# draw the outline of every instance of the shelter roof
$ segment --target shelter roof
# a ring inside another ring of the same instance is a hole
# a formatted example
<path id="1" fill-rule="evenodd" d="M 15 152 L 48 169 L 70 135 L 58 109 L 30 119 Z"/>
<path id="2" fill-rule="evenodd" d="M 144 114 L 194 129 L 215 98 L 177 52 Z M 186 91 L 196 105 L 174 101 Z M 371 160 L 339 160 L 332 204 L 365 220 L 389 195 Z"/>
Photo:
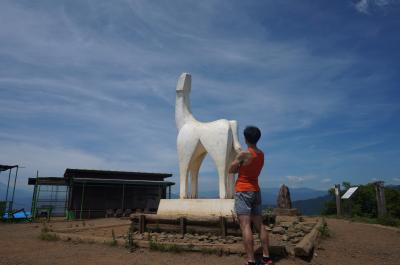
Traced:
<path id="1" fill-rule="evenodd" d="M 174 182 L 164 181 L 141 180 L 137 180 L 117 179 L 109 179 L 99 178 L 101 179 L 95 178 L 74 178 L 73 181 L 75 183 L 92 183 L 113 184 L 133 184 L 137 185 L 164 186 L 170 186 L 175 184 Z"/>
<path id="2" fill-rule="evenodd" d="M 0 165 L 0 172 L 3 171 L 5 171 L 13 168 L 18 167 L 18 165 Z"/>
<path id="3" fill-rule="evenodd" d="M 169 173 L 159 173 L 137 172 L 117 171 L 103 170 L 81 169 L 73 169 L 67 168 L 64 174 L 64 178 L 82 178 L 105 179 L 113 179 L 136 180 L 146 180 L 163 181 L 164 179 L 173 176 Z"/>
<path id="4" fill-rule="evenodd" d="M 68 185 L 68 181 L 64 178 L 60 177 L 41 177 L 37 178 L 29 178 L 28 181 L 28 185 L 36 185 L 34 184 L 43 185 L 51 185 L 62 186 L 66 186 Z"/>

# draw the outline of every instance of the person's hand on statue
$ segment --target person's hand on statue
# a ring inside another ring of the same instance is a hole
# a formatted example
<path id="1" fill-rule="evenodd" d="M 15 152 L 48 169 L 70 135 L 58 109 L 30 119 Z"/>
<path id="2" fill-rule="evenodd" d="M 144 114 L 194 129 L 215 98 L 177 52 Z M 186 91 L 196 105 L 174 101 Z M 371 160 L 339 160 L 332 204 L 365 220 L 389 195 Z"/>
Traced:
<path id="1" fill-rule="evenodd" d="M 231 164 L 229 168 L 229 173 L 238 173 L 239 169 L 241 165 L 247 165 L 251 162 L 252 156 L 250 152 L 248 151 L 240 151 L 234 160 Z"/>
<path id="2" fill-rule="evenodd" d="M 252 156 L 250 152 L 246 150 L 247 151 L 242 151 L 238 154 L 236 159 L 240 162 L 241 165 L 248 165 L 251 161 L 253 157 Z"/>

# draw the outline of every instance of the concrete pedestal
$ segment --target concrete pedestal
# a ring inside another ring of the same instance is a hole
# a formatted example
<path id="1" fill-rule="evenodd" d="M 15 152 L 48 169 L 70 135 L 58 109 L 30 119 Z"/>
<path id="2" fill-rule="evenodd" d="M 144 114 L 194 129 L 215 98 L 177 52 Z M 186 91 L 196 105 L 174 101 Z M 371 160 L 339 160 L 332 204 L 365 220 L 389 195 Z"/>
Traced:
<path id="1" fill-rule="evenodd" d="M 157 215 L 165 215 L 198 216 L 206 217 L 209 216 L 231 216 L 234 212 L 234 199 L 161 199 L 157 213 Z"/>

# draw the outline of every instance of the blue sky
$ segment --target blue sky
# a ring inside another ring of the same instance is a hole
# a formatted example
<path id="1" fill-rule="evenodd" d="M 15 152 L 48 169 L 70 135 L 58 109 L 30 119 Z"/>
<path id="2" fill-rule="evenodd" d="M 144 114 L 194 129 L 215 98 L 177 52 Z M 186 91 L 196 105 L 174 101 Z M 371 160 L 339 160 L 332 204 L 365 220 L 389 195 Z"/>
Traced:
<path id="1" fill-rule="evenodd" d="M 93 0 L 79 1 L 3 1 L 0 5 L 0 164 L 22 164 L 19 187 L 26 187 L 27 178 L 39 170 L 41 176 L 61 176 L 66 168 L 83 168 L 174 173 L 173 179 L 179 187 L 174 112 L 176 82 L 181 72 L 190 72 L 192 76 L 191 110 L 199 121 L 209 121 L 222 118 L 238 120 L 241 131 L 248 124 L 259 126 L 264 134 L 259 145 L 266 152 L 266 164 L 259 181 L 263 187 L 276 187 L 283 183 L 292 186 L 325 189 L 343 181 L 359 184 L 379 179 L 389 184 L 400 184 L 400 142 L 399 138 L 400 60 L 400 0 L 326 1 L 140 1 L 132 0 L 110 1 Z M 200 191 L 217 190 L 216 169 L 208 157 L 201 168 Z M 7 180 L 2 172 L 0 182 Z"/>

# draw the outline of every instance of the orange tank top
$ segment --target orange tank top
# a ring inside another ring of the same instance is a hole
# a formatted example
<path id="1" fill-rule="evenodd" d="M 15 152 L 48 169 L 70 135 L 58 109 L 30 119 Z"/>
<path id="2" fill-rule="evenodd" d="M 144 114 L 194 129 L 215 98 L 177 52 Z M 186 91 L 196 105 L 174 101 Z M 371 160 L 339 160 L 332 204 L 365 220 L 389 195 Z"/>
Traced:
<path id="1" fill-rule="evenodd" d="M 258 183 L 258 178 L 263 167 L 264 163 L 264 155 L 262 152 L 258 153 L 252 148 L 248 148 L 248 150 L 251 154 L 253 158 L 252 159 L 249 164 L 240 166 L 238 174 L 238 178 L 235 185 L 235 192 L 254 191 L 260 191 Z"/>

